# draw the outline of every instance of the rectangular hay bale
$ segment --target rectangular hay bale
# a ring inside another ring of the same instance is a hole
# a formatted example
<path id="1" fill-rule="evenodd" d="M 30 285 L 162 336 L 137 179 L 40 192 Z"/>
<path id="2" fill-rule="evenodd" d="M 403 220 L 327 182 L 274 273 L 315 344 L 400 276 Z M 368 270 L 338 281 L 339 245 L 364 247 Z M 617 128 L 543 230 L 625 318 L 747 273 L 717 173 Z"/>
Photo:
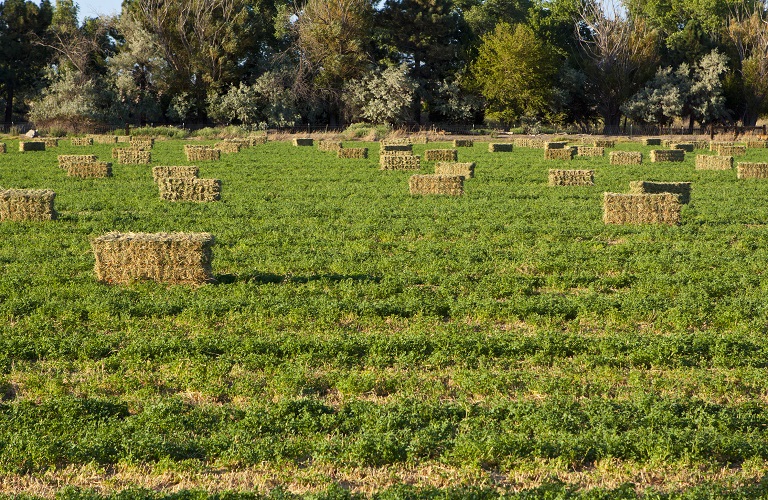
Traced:
<path id="1" fill-rule="evenodd" d="M 125 136 L 115 136 L 117 137 L 116 142 L 119 143 L 130 143 L 131 138 L 132 137 L 127 135 Z"/>
<path id="2" fill-rule="evenodd" d="M 434 149 L 430 150 L 425 150 L 424 157 L 425 161 L 457 161 L 458 157 L 458 151 L 454 149 Z"/>
<path id="3" fill-rule="evenodd" d="M 467 178 L 474 178 L 474 171 L 476 164 L 473 162 L 437 162 L 435 165 L 435 175 L 458 175 Z"/>
<path id="4" fill-rule="evenodd" d="M 609 163 L 612 165 L 638 165 L 642 164 L 643 156 L 641 152 L 633 151 L 612 151 L 609 155 Z"/>
<path id="5" fill-rule="evenodd" d="M 118 149 L 117 158 L 118 163 L 123 164 L 132 164 L 136 165 L 141 164 L 151 164 L 151 152 L 139 149 L 127 148 L 123 149 Z"/>
<path id="6" fill-rule="evenodd" d="M 112 176 L 112 164 L 107 162 L 94 161 L 92 162 L 72 162 L 67 165 L 67 175 L 71 177 L 88 178 L 104 178 Z"/>
<path id="7" fill-rule="evenodd" d="M 118 137 L 113 135 L 90 135 L 86 136 L 92 139 L 94 144 L 114 144 L 118 142 Z"/>
<path id="8" fill-rule="evenodd" d="M 49 190 L 5 189 L 0 191 L 0 221 L 46 221 L 56 219 L 57 215 L 54 208 L 55 191 Z"/>
<path id="9" fill-rule="evenodd" d="M 42 140 L 45 144 L 47 149 L 48 148 L 58 147 L 59 143 L 58 145 L 59 139 L 57 138 L 43 138 Z"/>
<path id="10" fill-rule="evenodd" d="M 87 155 L 57 155 L 58 164 L 60 168 L 65 169 L 71 164 L 76 163 L 82 164 L 83 163 L 89 163 L 97 161 L 97 156 L 92 154 Z"/>
<path id="11" fill-rule="evenodd" d="M 736 145 L 736 143 L 731 141 L 710 141 L 709 146 L 710 151 L 717 151 L 719 147 L 724 146 L 732 146 Z"/>
<path id="12" fill-rule="evenodd" d="M 740 162 L 737 165 L 737 179 L 768 179 L 768 163 Z"/>
<path id="13" fill-rule="evenodd" d="M 691 143 L 670 143 L 668 147 L 670 148 L 668 149 L 678 149 L 682 150 L 686 152 L 693 152 L 695 148 L 695 145 Z"/>
<path id="14" fill-rule="evenodd" d="M 38 151 L 46 151 L 46 146 L 45 142 L 41 141 L 19 141 L 19 152 Z"/>
<path id="15" fill-rule="evenodd" d="M 605 192 L 604 196 L 603 209 L 603 221 L 607 224 L 662 224 L 675 225 L 681 223 L 681 204 L 678 196 L 670 193 L 656 194 L 629 194 L 611 193 Z"/>
<path id="16" fill-rule="evenodd" d="M 343 145 L 341 141 L 319 140 L 317 146 L 319 151 L 330 152 L 336 152 L 341 149 L 342 149 Z"/>
<path id="17" fill-rule="evenodd" d="M 214 148 L 219 150 L 223 153 L 239 153 L 243 147 L 240 143 L 232 141 L 223 141 L 215 144 Z"/>
<path id="18" fill-rule="evenodd" d="M 148 137 L 131 137 L 129 143 L 130 141 L 131 148 L 138 149 L 136 148 L 147 149 L 152 149 L 154 146 L 154 142 L 155 142 L 154 138 Z"/>
<path id="19" fill-rule="evenodd" d="M 380 170 L 419 170 L 421 166 L 420 163 L 420 157 L 413 155 L 380 155 Z"/>
<path id="20" fill-rule="evenodd" d="M 410 177 L 409 184 L 410 194 L 415 195 L 442 195 L 457 196 L 464 195 L 463 187 L 464 177 L 456 175 L 428 175 L 414 175 Z"/>
<path id="21" fill-rule="evenodd" d="M 218 149 L 202 145 L 185 145 L 184 148 L 186 157 L 188 161 L 216 161 L 220 160 L 221 151 Z"/>
<path id="22" fill-rule="evenodd" d="M 700 170 L 729 170 L 733 168 L 733 156 L 703 155 L 696 155 L 695 169 Z"/>
<path id="23" fill-rule="evenodd" d="M 614 140 L 600 139 L 593 141 L 593 147 L 610 148 L 614 148 L 616 143 Z"/>
<path id="24" fill-rule="evenodd" d="M 72 146 L 92 146 L 93 144 L 93 139 L 89 137 L 85 137 L 81 138 L 77 137 L 70 138 L 70 142 Z"/>
<path id="25" fill-rule="evenodd" d="M 717 146 L 716 151 L 718 155 L 725 156 L 742 156 L 746 154 L 746 146 L 740 145 L 734 145 L 730 146 L 720 145 L 722 146 Z"/>
<path id="26" fill-rule="evenodd" d="M 493 153 L 500 152 L 512 152 L 514 147 L 513 143 L 489 143 L 488 148 L 489 152 Z"/>
<path id="27" fill-rule="evenodd" d="M 594 186 L 594 170 L 566 170 L 550 169 L 548 172 L 548 186 Z"/>
<path id="28" fill-rule="evenodd" d="M 641 181 L 630 181 L 630 193 L 635 194 L 659 194 L 666 193 L 678 195 L 681 204 L 688 204 L 690 200 L 691 186 L 691 182 L 663 182 Z"/>
<path id="29" fill-rule="evenodd" d="M 342 148 L 337 151 L 338 158 L 351 159 L 368 159 L 368 148 Z"/>
<path id="30" fill-rule="evenodd" d="M 221 188 L 221 181 L 218 179 L 201 179 L 194 177 L 162 177 L 157 180 L 160 196 L 162 200 L 174 201 L 212 202 L 220 200 Z"/>
<path id="31" fill-rule="evenodd" d="M 199 174 L 199 168 L 196 166 L 156 166 L 152 168 L 153 179 L 156 183 L 160 179 L 173 177 L 178 178 L 196 178 Z"/>
<path id="32" fill-rule="evenodd" d="M 474 142 L 473 140 L 465 139 L 455 139 L 452 144 L 454 148 L 463 147 L 472 147 L 474 146 Z"/>
<path id="33" fill-rule="evenodd" d="M 545 150 L 550 149 L 565 149 L 568 143 L 564 141 L 551 141 L 549 142 L 545 142 L 544 144 L 544 148 Z"/>
<path id="34" fill-rule="evenodd" d="M 294 138 L 293 141 L 293 145 L 296 146 L 313 146 L 313 139 L 309 138 Z"/>
<path id="35" fill-rule="evenodd" d="M 576 146 L 576 156 L 585 157 L 603 157 L 605 153 L 604 147 L 580 146 Z"/>
<path id="36" fill-rule="evenodd" d="M 746 145 L 747 149 L 763 149 L 768 148 L 768 141 L 748 141 Z"/>
<path id="37" fill-rule="evenodd" d="M 569 148 L 553 149 L 549 148 L 545 149 L 545 160 L 565 160 L 569 161 L 573 159 L 576 152 L 575 148 Z"/>
<path id="38" fill-rule="evenodd" d="M 650 150 L 650 161 L 655 163 L 658 162 L 680 162 L 684 161 L 685 157 L 685 151 L 680 149 L 671 149 L 667 150 Z"/>
<path id="39" fill-rule="evenodd" d="M 642 139 L 642 144 L 648 146 L 659 146 L 662 144 L 662 140 L 659 138 L 646 138 Z"/>

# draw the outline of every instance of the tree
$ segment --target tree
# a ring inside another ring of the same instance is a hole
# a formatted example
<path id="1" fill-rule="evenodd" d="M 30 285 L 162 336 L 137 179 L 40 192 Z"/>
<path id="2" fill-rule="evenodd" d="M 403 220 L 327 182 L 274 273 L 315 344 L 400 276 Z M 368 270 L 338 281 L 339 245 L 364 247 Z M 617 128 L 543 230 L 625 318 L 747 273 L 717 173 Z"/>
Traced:
<path id="1" fill-rule="evenodd" d="M 493 32 L 496 26 L 500 22 L 505 22 L 511 24 L 526 23 L 528 19 L 528 12 L 533 6 L 532 0 L 470 0 L 468 1 L 460 2 L 464 14 L 464 18 L 472 32 L 479 38 L 489 33 Z"/>
<path id="2" fill-rule="evenodd" d="M 290 89 L 284 83 L 280 76 L 271 72 L 267 72 L 257 79 L 253 85 L 240 84 L 232 87 L 224 94 L 220 96 L 213 94 L 209 97 L 209 116 L 216 120 L 230 123 L 235 122 L 245 125 L 252 126 L 256 125 L 260 128 L 275 127 L 282 127 L 294 125 L 300 118 L 296 108 L 295 97 Z"/>
<path id="3" fill-rule="evenodd" d="M 393 125 L 402 123 L 411 119 L 410 108 L 412 97 L 417 87 L 416 83 L 408 76 L 407 66 L 403 64 L 398 67 L 394 66 L 387 68 L 380 72 L 376 71 L 371 72 L 360 79 L 349 82 L 345 87 L 344 99 L 350 109 L 353 120 L 360 119 L 376 124 L 385 123 Z"/>
<path id="4" fill-rule="evenodd" d="M 727 32 L 731 41 L 735 47 L 738 58 L 738 64 L 739 86 L 741 90 L 741 104 L 740 117 L 743 124 L 749 126 L 754 125 L 761 114 L 768 113 L 768 16 L 766 12 L 768 6 L 764 0 L 749 2 L 743 0 L 734 6 L 729 19 Z"/>

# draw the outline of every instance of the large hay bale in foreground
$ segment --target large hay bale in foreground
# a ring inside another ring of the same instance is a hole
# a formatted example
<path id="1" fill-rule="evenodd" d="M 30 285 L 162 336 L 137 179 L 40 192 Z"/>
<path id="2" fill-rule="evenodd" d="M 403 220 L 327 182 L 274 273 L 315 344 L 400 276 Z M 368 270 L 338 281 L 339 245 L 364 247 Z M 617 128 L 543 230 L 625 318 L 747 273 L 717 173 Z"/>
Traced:
<path id="1" fill-rule="evenodd" d="M 140 280 L 151 280 L 164 283 L 197 285 L 214 281 L 211 267 L 213 236 L 207 233 L 110 233 L 94 239 L 91 243 L 95 258 L 95 274 L 99 281 L 115 284 L 127 284 Z"/>
<path id="2" fill-rule="evenodd" d="M 474 146 L 474 142 L 473 140 L 465 139 L 455 139 L 452 144 L 454 148 L 463 147 L 472 147 Z"/>
<path id="3" fill-rule="evenodd" d="M 437 162 L 435 165 L 435 174 L 440 175 L 458 175 L 467 178 L 474 178 L 474 171 L 476 164 L 473 162 Z"/>
<path id="4" fill-rule="evenodd" d="M 747 149 L 761 149 L 768 148 L 768 141 L 748 141 L 746 145 Z"/>
<path id="5" fill-rule="evenodd" d="M 136 165 L 143 164 L 151 164 L 151 152 L 139 149 L 127 148 L 123 149 L 119 149 L 117 159 L 118 163 L 123 164 L 132 164 Z"/>
<path id="6" fill-rule="evenodd" d="M 221 190 L 221 181 L 217 179 L 201 179 L 194 177 L 162 177 L 155 182 L 157 182 L 161 198 L 168 201 L 180 201 L 211 202 L 220 200 Z"/>
<path id="7" fill-rule="evenodd" d="M 678 149 L 682 150 L 686 152 L 693 152 L 695 148 L 695 145 L 691 143 L 669 143 L 669 149 Z"/>
<path id="8" fill-rule="evenodd" d="M 196 166 L 156 166 L 152 168 L 153 179 L 156 183 L 160 179 L 173 177 L 176 178 L 196 178 L 199 174 L 199 168 Z"/>
<path id="9" fill-rule="evenodd" d="M 453 162 L 457 161 L 458 157 L 458 151 L 454 149 L 435 149 L 431 150 L 425 150 L 424 155 L 425 161 L 440 161 Z"/>
<path id="10" fill-rule="evenodd" d="M 338 158 L 351 159 L 368 159 L 368 148 L 342 148 L 337 151 Z"/>
<path id="11" fill-rule="evenodd" d="M 71 177 L 88 178 L 104 178 L 112 176 L 112 164 L 107 162 L 94 161 L 92 162 L 75 162 L 67 164 L 67 175 Z"/>
<path id="12" fill-rule="evenodd" d="M 662 140 L 659 138 L 645 138 L 641 141 L 643 145 L 650 146 L 659 146 L 662 144 Z"/>
<path id="13" fill-rule="evenodd" d="M 380 155 L 380 170 L 420 170 L 420 157 L 412 155 Z"/>
<path id="14" fill-rule="evenodd" d="M 605 139 L 601 140 L 598 139 L 593 142 L 593 146 L 595 147 L 604 148 L 614 148 L 616 143 L 614 140 L 609 140 Z"/>
<path id="15" fill-rule="evenodd" d="M 604 157 L 604 148 L 602 147 L 580 146 L 576 146 L 576 156 L 585 157 Z"/>
<path id="16" fill-rule="evenodd" d="M 293 141 L 293 145 L 296 146 L 313 146 L 313 139 L 309 138 L 294 138 Z"/>
<path id="17" fill-rule="evenodd" d="M 223 153 L 239 153 L 243 147 L 240 143 L 231 141 L 222 141 L 224 142 L 219 142 L 215 144 L 214 148 L 219 150 Z"/>
<path id="18" fill-rule="evenodd" d="M 557 149 L 559 148 L 551 149 L 552 148 L 545 149 L 545 160 L 565 160 L 569 161 L 573 159 L 575 155 L 575 148 L 569 148 L 565 148 Z"/>
<path id="19" fill-rule="evenodd" d="M 414 175 L 410 177 L 409 182 L 410 194 L 415 195 L 444 195 L 457 196 L 464 195 L 463 187 L 464 177 L 456 175 L 428 175 Z"/>
<path id="20" fill-rule="evenodd" d="M 131 148 L 138 149 L 152 149 L 155 142 L 154 138 L 148 137 L 131 137 L 129 143 L 130 141 Z"/>
<path id="21" fill-rule="evenodd" d="M 70 138 L 70 142 L 72 146 L 92 146 L 93 144 L 93 139 L 89 137 L 80 138 L 76 137 Z"/>
<path id="22" fill-rule="evenodd" d="M 45 144 L 47 149 L 48 148 L 58 147 L 59 139 L 57 138 L 43 138 L 42 140 Z"/>
<path id="23" fill-rule="evenodd" d="M 718 146 L 716 149 L 717 154 L 723 156 L 742 156 L 746 154 L 746 146 L 740 145 L 734 145 L 732 146 Z"/>
<path id="24" fill-rule="evenodd" d="M 566 170 L 550 169 L 548 172 L 548 186 L 594 186 L 594 170 Z"/>
<path id="25" fill-rule="evenodd" d="M 686 204 L 690 202 L 691 182 L 662 182 L 640 181 L 630 181 L 630 193 L 637 194 L 655 194 L 668 193 L 678 195 L 681 204 Z"/>
<path id="26" fill-rule="evenodd" d="M 740 162 L 737 165 L 737 179 L 768 179 L 768 163 Z"/>
<path id="27" fill-rule="evenodd" d="M 733 168 L 733 156 L 696 155 L 695 169 L 700 170 L 729 170 Z"/>
<path id="28" fill-rule="evenodd" d="M 71 164 L 76 163 L 82 164 L 83 163 L 89 163 L 97 161 L 97 156 L 92 154 L 88 155 L 58 155 L 57 160 L 60 168 L 65 169 Z"/>
<path id="29" fill-rule="evenodd" d="M 407 144 L 390 144 L 382 143 L 380 147 L 380 153 L 405 152 L 411 152 L 412 154 L 413 145 L 409 143 Z"/>
<path id="30" fill-rule="evenodd" d="M 341 141 L 319 140 L 317 146 L 319 151 L 330 152 L 336 152 L 343 148 L 343 145 Z"/>
<path id="31" fill-rule="evenodd" d="M 19 141 L 19 152 L 38 151 L 46 151 L 46 145 L 44 141 Z"/>
<path id="32" fill-rule="evenodd" d="M 185 145 L 184 148 L 186 157 L 188 161 L 216 161 L 220 160 L 221 151 L 212 147 L 200 145 Z"/>
<path id="33" fill-rule="evenodd" d="M 643 156 L 641 152 L 631 151 L 612 151 L 609 155 L 609 161 L 611 165 L 637 165 L 642 164 Z"/>
<path id="34" fill-rule="evenodd" d="M 57 214 L 54 209 L 54 204 L 55 192 L 51 190 L 39 190 L 7 189 L 5 190 L 0 190 L 0 221 L 46 221 L 55 219 Z"/>
<path id="35" fill-rule="evenodd" d="M 605 192 L 604 196 L 603 211 L 604 209 L 603 220 L 605 224 L 665 224 L 672 225 L 679 224 L 681 220 L 681 203 L 677 195 L 667 193 L 661 194 L 622 194 Z"/>
<path id="36" fill-rule="evenodd" d="M 92 139 L 94 144 L 114 144 L 118 142 L 118 137 L 113 135 L 89 135 L 87 137 Z"/>
<path id="37" fill-rule="evenodd" d="M 655 163 L 658 162 L 680 162 L 684 161 L 685 157 L 685 151 L 680 149 L 672 149 L 668 150 L 650 150 L 650 161 Z"/>
<path id="38" fill-rule="evenodd" d="M 513 143 L 489 143 L 488 148 L 489 152 L 493 153 L 500 152 L 512 152 L 514 147 Z"/>

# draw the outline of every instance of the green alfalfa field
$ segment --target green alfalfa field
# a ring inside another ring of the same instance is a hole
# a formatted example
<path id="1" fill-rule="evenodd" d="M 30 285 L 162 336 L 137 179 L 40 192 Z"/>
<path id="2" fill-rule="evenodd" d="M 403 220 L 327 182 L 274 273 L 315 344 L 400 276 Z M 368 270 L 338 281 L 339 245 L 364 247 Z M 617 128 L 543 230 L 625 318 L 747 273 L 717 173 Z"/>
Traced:
<path id="1" fill-rule="evenodd" d="M 768 339 L 768 180 L 737 180 L 736 171 L 695 171 L 693 153 L 682 163 L 648 163 L 649 147 L 621 142 L 616 149 L 643 151 L 643 165 L 612 167 L 606 157 L 547 162 L 541 149 L 516 148 L 512 153 L 489 153 L 486 142 L 459 149 L 459 161 L 476 161 L 476 177 L 466 180 L 464 197 L 413 197 L 408 190 L 409 173 L 378 170 L 378 143 L 368 143 L 368 160 L 337 159 L 335 154 L 275 141 L 198 164 L 201 177 L 222 179 L 222 201 L 204 204 L 161 201 L 149 166 L 113 165 L 113 178 L 71 179 L 57 165 L 57 155 L 92 153 L 109 162 L 111 145 L 75 147 L 66 140 L 45 152 L 19 153 L 17 140 L 6 139 L 9 153 L 0 155 L 0 187 L 54 189 L 58 220 L 50 222 L 2 222 L 0 230 L 0 496 L 153 498 L 218 496 L 346 498 L 356 495 L 384 498 L 494 498 L 498 497 L 595 498 L 753 497 L 768 494 Z M 215 237 L 213 269 L 218 283 L 194 288 L 145 282 L 113 287 L 96 281 L 90 239 L 109 232 L 211 232 Z M 602 223 L 602 192 L 627 192 L 632 180 L 692 181 L 692 194 L 679 226 L 610 226 Z M 547 187 L 549 168 L 595 169 L 594 187 Z M 151 165 L 186 165 L 182 140 L 157 140 Z M 753 149 L 736 161 L 768 161 L 768 149 Z M 451 143 L 414 145 L 416 154 Z M 421 173 L 432 173 L 435 164 L 423 161 Z"/>

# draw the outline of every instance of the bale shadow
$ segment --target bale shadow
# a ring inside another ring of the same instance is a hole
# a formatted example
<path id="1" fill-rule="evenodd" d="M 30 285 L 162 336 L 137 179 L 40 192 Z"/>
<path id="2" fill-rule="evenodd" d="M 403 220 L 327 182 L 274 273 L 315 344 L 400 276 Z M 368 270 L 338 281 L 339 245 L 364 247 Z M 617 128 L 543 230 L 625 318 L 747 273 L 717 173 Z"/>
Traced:
<path id="1" fill-rule="evenodd" d="M 351 281 L 363 283 L 381 283 L 382 277 L 369 274 L 339 274 L 335 273 L 325 274 L 315 274 L 307 276 L 298 276 L 290 274 L 283 275 L 254 271 L 240 274 L 222 274 L 215 277 L 216 284 L 221 285 L 239 283 L 272 284 L 282 284 L 289 283 L 304 284 L 317 281 L 328 281 L 334 283 L 346 281 Z"/>

